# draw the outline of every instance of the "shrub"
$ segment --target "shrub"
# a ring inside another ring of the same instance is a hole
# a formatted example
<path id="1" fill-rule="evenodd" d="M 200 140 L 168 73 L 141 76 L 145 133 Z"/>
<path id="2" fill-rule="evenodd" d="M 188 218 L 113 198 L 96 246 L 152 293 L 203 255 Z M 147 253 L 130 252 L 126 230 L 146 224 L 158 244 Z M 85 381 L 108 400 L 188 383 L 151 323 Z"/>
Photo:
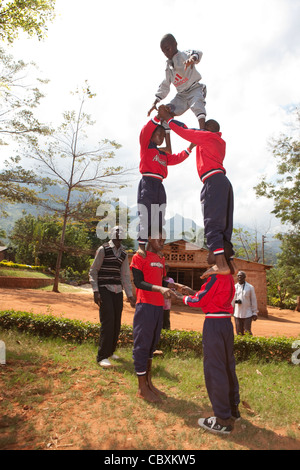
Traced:
<path id="1" fill-rule="evenodd" d="M 72 267 L 68 267 L 66 268 L 60 272 L 60 277 L 65 283 L 70 284 L 78 285 L 82 284 L 90 282 L 89 281 L 89 270 L 85 270 L 81 272 L 72 269 Z"/>
<path id="2" fill-rule="evenodd" d="M 0 262 L 0 268 L 2 265 L 2 267 L 18 269 L 23 269 L 32 270 L 40 272 L 44 272 L 48 269 L 44 266 L 31 266 L 31 265 L 15 263 L 11 261 L 5 261 L 5 260 Z"/>
<path id="3" fill-rule="evenodd" d="M 281 309 L 284 309 L 295 310 L 297 305 L 297 301 L 296 298 L 288 297 L 286 297 L 282 302 L 280 298 L 276 297 L 271 297 L 268 299 L 268 303 L 272 306 L 277 307 Z"/>
<path id="4" fill-rule="evenodd" d="M 68 341 L 81 343 L 85 341 L 99 342 L 99 324 L 77 320 L 72 320 L 60 317 L 55 317 L 51 315 L 36 314 L 11 310 L 6 311 L 0 311 L 0 326 L 4 329 L 10 329 L 15 328 L 21 331 L 37 335 L 41 337 L 59 337 Z M 250 335 L 243 336 L 235 336 L 234 343 L 235 356 L 237 361 L 243 361 L 252 358 L 261 361 L 284 361 L 291 362 L 293 351 L 292 345 L 296 338 L 276 337 L 264 338 L 266 337 L 254 337 Z M 160 342 L 158 347 L 172 352 L 193 351 L 200 356 L 202 355 L 202 334 L 194 331 L 162 330 Z M 122 347 L 132 346 L 133 342 L 133 330 L 131 326 L 126 325 L 122 325 L 118 344 Z"/>

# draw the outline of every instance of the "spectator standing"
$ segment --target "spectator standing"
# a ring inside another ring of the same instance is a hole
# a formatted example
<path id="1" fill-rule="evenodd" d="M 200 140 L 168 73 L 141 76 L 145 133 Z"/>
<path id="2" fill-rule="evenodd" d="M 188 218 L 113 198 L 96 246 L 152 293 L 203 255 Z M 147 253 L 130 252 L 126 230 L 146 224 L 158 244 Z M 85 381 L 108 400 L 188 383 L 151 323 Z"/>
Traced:
<path id="1" fill-rule="evenodd" d="M 162 328 L 170 330 L 170 312 L 172 303 L 171 298 L 164 298 L 163 317 L 163 324 Z M 169 267 L 166 263 L 165 267 L 166 273 L 166 275 L 163 280 L 170 284 L 174 283 L 174 279 L 168 276 Z"/>
<path id="2" fill-rule="evenodd" d="M 251 326 L 252 328 L 252 321 L 257 321 L 257 315 L 258 311 L 257 306 L 257 300 L 254 287 L 246 281 L 246 275 L 244 271 L 239 271 L 237 275 L 238 283 L 235 284 L 234 309 L 234 315 L 236 331 L 236 335 L 243 335 L 246 333 L 252 335 Z"/>
<path id="3" fill-rule="evenodd" d="M 110 367 L 111 365 L 109 358 L 119 359 L 114 353 L 116 348 L 119 336 L 121 324 L 121 318 L 123 307 L 123 287 L 132 308 L 135 306 L 135 300 L 132 293 L 132 289 L 128 257 L 127 253 L 121 243 L 121 239 L 124 238 L 124 233 L 121 227 L 117 226 L 112 229 L 111 238 L 108 243 L 104 243 L 97 251 L 94 261 L 90 269 L 89 277 L 94 293 L 94 302 L 99 306 L 100 326 L 100 334 L 97 361 L 101 367 Z"/>

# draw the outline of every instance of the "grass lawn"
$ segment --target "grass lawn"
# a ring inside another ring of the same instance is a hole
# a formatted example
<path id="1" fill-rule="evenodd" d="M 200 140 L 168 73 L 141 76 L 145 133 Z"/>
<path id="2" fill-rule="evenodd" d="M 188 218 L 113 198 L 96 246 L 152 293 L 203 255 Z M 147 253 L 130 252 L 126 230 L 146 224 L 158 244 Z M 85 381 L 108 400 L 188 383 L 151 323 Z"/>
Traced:
<path id="1" fill-rule="evenodd" d="M 12 268 L 0 267 L 0 276 L 20 277 L 37 278 L 53 278 L 53 276 L 48 274 L 43 273 L 28 269 L 16 269 Z"/>
<path id="2" fill-rule="evenodd" d="M 102 370 L 95 361 L 97 346 L 93 343 L 75 344 L 60 340 L 43 339 L 11 330 L 5 331 L 0 329 L 0 338 L 5 342 L 7 350 L 7 364 L 0 367 L 0 450 L 40 449 L 77 450 L 91 449 L 108 450 L 264 450 L 292 450 L 300 448 L 300 381 L 299 366 L 286 363 L 260 363 L 249 361 L 237 363 L 237 374 L 239 379 L 241 400 L 240 409 L 242 417 L 229 436 L 215 436 L 198 427 L 197 421 L 200 417 L 212 415 L 204 381 L 202 360 L 189 352 L 177 354 L 166 353 L 153 359 L 153 382 L 169 396 L 160 404 L 150 404 L 136 396 L 137 380 L 134 372 L 131 348 L 122 349 L 117 352 L 120 357 L 111 369 Z"/>

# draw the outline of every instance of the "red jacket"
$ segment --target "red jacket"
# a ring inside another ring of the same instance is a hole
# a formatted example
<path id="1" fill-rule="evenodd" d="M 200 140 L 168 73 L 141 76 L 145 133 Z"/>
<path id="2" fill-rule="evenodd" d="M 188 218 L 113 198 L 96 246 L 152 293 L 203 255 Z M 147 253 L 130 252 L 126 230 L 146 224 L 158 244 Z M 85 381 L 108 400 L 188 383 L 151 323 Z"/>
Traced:
<path id="1" fill-rule="evenodd" d="M 225 175 L 226 171 L 223 165 L 223 161 L 225 157 L 226 148 L 226 144 L 222 137 L 222 132 L 211 132 L 198 129 L 190 129 L 184 124 L 178 121 L 171 119 L 168 123 L 170 128 L 177 134 L 183 138 L 197 145 L 196 150 L 196 154 L 197 168 L 199 176 L 203 182 L 210 175 L 222 171 Z"/>
<path id="2" fill-rule="evenodd" d="M 235 293 L 235 287 L 233 278 L 231 274 L 227 275 L 219 275 L 215 274 L 210 276 L 202 286 L 199 292 L 198 292 L 193 296 L 184 296 L 183 301 L 187 306 L 201 308 L 206 315 L 206 317 L 210 317 L 225 318 L 230 317 L 233 312 L 232 300 L 233 300 Z"/>
<path id="3" fill-rule="evenodd" d="M 147 251 L 147 256 L 144 258 L 137 253 L 135 253 L 133 257 L 130 265 L 130 269 L 134 268 L 142 271 L 144 277 L 144 281 L 151 284 L 162 286 L 163 277 L 166 275 L 165 266 L 165 258 L 161 258 L 155 253 Z M 142 289 L 136 288 L 136 303 L 146 303 L 157 306 L 164 306 L 164 299 L 163 295 L 159 292 L 146 291 Z"/>
<path id="4" fill-rule="evenodd" d="M 168 165 L 175 165 L 181 163 L 191 154 L 189 149 L 183 151 L 178 154 L 168 154 L 162 151 L 151 141 L 151 137 L 157 126 L 160 125 L 160 121 L 155 117 L 148 122 L 143 128 L 140 134 L 140 164 L 139 169 L 142 174 L 158 175 L 163 179 L 167 177 L 168 171 Z"/>

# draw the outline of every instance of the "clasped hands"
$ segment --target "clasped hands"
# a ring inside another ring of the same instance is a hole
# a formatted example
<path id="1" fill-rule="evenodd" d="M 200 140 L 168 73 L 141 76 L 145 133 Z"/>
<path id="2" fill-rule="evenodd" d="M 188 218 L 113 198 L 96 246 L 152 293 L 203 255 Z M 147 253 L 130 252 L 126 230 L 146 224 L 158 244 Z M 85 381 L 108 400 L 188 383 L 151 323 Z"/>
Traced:
<path id="1" fill-rule="evenodd" d="M 195 294 L 195 291 L 188 287 L 177 283 L 169 283 L 169 287 L 161 287 L 159 288 L 159 292 L 165 297 L 163 298 L 170 299 L 172 298 L 177 299 L 182 299 L 184 295 L 191 295 Z"/>

